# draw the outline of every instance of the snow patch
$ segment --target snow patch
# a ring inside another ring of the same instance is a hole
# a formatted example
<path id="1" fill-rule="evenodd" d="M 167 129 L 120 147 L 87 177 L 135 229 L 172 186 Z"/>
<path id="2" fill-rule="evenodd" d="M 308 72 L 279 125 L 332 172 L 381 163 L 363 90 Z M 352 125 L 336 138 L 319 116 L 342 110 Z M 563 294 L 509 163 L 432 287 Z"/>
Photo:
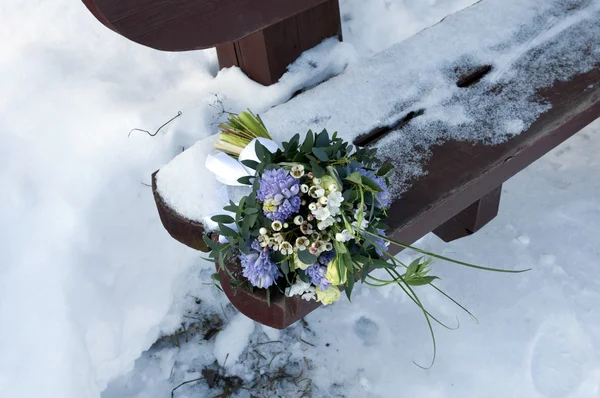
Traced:
<path id="1" fill-rule="evenodd" d="M 227 327 L 217 335 L 214 350 L 214 354 L 220 366 L 231 367 L 238 361 L 240 356 L 248 344 L 250 336 L 253 332 L 255 327 L 254 321 L 239 312 L 231 321 Z"/>

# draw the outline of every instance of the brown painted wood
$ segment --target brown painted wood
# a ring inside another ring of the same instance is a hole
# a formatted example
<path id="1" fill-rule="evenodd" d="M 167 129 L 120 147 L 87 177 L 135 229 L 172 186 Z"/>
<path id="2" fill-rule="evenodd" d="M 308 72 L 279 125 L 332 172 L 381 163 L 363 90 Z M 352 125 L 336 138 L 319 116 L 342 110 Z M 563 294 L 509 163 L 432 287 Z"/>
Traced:
<path id="1" fill-rule="evenodd" d="M 406 192 L 401 200 L 393 204 L 389 212 L 390 219 L 394 220 L 393 237 L 404 242 L 414 242 L 462 210 L 466 203 L 472 203 L 520 171 L 600 116 L 600 64 L 595 70 L 579 75 L 566 82 L 557 82 L 551 87 L 539 91 L 540 96 L 548 100 L 552 105 L 552 109 L 541 115 L 528 130 L 500 145 L 490 146 L 451 141 L 434 148 L 433 155 L 428 164 L 428 174 L 414 182 L 410 190 Z"/>
<path id="2" fill-rule="evenodd" d="M 214 47 L 218 44 L 233 42 L 313 7 L 317 6 L 329 0 L 156 0 L 83 0 L 83 2 L 97 19 L 112 30 L 131 40 L 152 48 L 168 51 L 184 51 Z"/>
<path id="3" fill-rule="evenodd" d="M 501 184 L 600 116 L 600 64 L 595 70 L 574 77 L 568 82 L 557 82 L 551 87 L 539 91 L 540 96 L 552 103 L 552 108 L 541 116 L 528 130 L 500 145 L 492 146 L 450 141 L 433 148 L 433 154 L 426 167 L 427 174 L 412 182 L 411 188 L 398 200 L 393 203 L 389 211 L 390 236 L 409 245 L 463 211 L 468 206 L 498 188 Z M 280 309 L 277 316 L 267 305 L 262 292 L 233 295 L 225 289 L 226 294 L 236 308 L 261 323 L 277 328 L 287 327 L 315 308 L 289 299 L 281 295 L 274 295 L 271 306 Z M 197 245 L 195 240 L 203 231 L 200 223 L 193 224 L 170 220 L 175 212 L 161 210 L 165 205 L 156 191 L 153 177 L 154 194 L 163 223 L 174 238 L 189 246 Z M 223 281 L 227 284 L 227 275 L 222 275 Z M 284 308 L 294 308 L 294 311 L 283 311 Z M 248 295 L 256 296 L 256 300 L 250 299 Z M 391 248 L 394 253 L 398 252 L 398 248 Z"/>
<path id="4" fill-rule="evenodd" d="M 204 228 L 202 224 L 198 222 L 190 220 L 178 214 L 176 211 L 169 207 L 157 191 L 156 182 L 156 176 L 158 171 L 152 174 L 152 188 L 155 201 L 161 222 L 171 237 L 184 244 L 194 249 L 207 253 L 209 249 L 204 241 Z"/>
<path id="5" fill-rule="evenodd" d="M 478 231 L 496 217 L 498 213 L 502 189 L 502 186 L 499 186 L 441 225 L 432 232 L 446 242 L 450 242 L 461 238 L 469 236 Z"/>
<path id="6" fill-rule="evenodd" d="M 313 301 L 307 301 L 297 297 L 287 297 L 282 293 L 275 289 L 271 289 L 270 306 L 267 300 L 265 291 L 256 289 L 252 292 L 246 287 L 241 287 L 235 290 L 231 285 L 231 280 L 228 274 L 225 270 L 220 270 L 217 264 L 216 269 L 219 275 L 221 282 L 221 286 L 224 292 L 233 305 L 242 313 L 252 319 L 262 324 L 281 330 L 286 328 L 297 321 L 301 319 L 320 306 L 320 303 Z M 237 277 L 241 277 L 241 267 L 238 261 L 226 265 L 231 273 Z"/>
<path id="7" fill-rule="evenodd" d="M 342 40 L 341 22 L 339 8 L 339 0 L 327 0 L 326 2 L 299 13 L 234 42 L 218 45 L 217 50 L 220 67 L 238 66 L 252 79 L 264 85 L 271 85 L 278 81 L 286 71 L 289 64 L 296 60 L 303 52 L 317 45 L 324 40 L 331 37 L 337 37 Z"/>

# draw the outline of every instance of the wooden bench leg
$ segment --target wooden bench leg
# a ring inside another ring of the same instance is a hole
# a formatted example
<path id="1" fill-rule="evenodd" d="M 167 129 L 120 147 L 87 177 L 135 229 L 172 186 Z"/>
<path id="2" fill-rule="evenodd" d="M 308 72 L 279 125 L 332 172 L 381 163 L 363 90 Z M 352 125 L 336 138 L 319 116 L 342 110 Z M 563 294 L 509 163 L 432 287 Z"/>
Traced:
<path id="1" fill-rule="evenodd" d="M 317 45 L 326 38 L 337 36 L 340 40 L 342 39 L 341 22 L 339 7 L 339 0 L 329 0 L 321 4 L 243 38 L 235 42 L 216 45 L 220 68 L 239 66 L 250 78 L 264 85 L 275 84 L 286 71 L 287 66 L 298 58 L 305 51 Z"/>
<path id="2" fill-rule="evenodd" d="M 490 192 L 458 214 L 437 228 L 433 231 L 437 236 L 446 242 L 448 242 L 471 235 L 481 229 L 497 215 L 500 201 L 502 185 Z"/>

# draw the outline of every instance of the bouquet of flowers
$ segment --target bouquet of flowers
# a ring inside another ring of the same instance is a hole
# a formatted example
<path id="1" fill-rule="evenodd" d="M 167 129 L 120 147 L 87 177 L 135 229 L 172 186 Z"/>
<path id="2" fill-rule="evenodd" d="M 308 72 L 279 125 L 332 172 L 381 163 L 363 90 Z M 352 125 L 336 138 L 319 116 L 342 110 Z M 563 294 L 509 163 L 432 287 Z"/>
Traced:
<path id="1" fill-rule="evenodd" d="M 243 112 L 239 115 L 231 115 L 228 123 L 222 125 L 217 148 L 226 148 L 231 160 L 235 157 L 243 173 L 236 183 L 247 186 L 245 194 L 237 202 L 231 201 L 223 209 L 229 213 L 212 217 L 221 239 L 218 243 L 206 235 L 205 240 L 211 249 L 210 258 L 228 272 L 226 265 L 228 260 L 238 257 L 241 264 L 242 274 L 236 286 L 244 285 L 252 289 L 265 289 L 268 300 L 274 288 L 289 296 L 299 296 L 306 300 L 316 300 L 327 305 L 339 300 L 342 289 L 350 300 L 354 284 L 359 281 L 374 286 L 398 284 L 423 311 L 431 328 L 430 319 L 440 322 L 424 309 L 412 287 L 430 285 L 468 312 L 433 284 L 437 277 L 430 275 L 431 258 L 438 258 L 465 266 L 494 271 L 502 271 L 453 260 L 403 244 L 386 236 L 386 212 L 391 201 L 389 175 L 394 172 L 391 164 L 380 162 L 376 157 L 376 149 L 357 149 L 333 133 L 308 131 L 303 140 L 298 134 L 279 146 L 273 142 L 260 118 L 250 112 Z M 410 264 L 403 264 L 387 251 L 389 244 L 416 250 L 425 255 Z M 390 279 L 376 278 L 368 274 L 375 268 L 385 269 Z"/>

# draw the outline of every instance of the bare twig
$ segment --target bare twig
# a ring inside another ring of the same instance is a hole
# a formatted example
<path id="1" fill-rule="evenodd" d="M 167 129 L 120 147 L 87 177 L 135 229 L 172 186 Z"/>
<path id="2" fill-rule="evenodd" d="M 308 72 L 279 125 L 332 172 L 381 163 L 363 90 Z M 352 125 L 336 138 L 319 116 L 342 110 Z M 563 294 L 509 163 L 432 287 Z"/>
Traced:
<path id="1" fill-rule="evenodd" d="M 156 130 L 156 132 L 152 134 L 149 131 L 137 128 L 132 129 L 129 133 L 128 136 L 129 137 L 133 131 L 140 131 L 146 133 L 150 136 L 153 137 L 157 135 L 160 130 L 177 118 L 182 115 L 182 111 L 178 111 L 178 114 L 165 123 Z"/>
<path id="2" fill-rule="evenodd" d="M 315 345 L 306 341 L 301 338 L 299 338 L 299 342 L 300 341 L 304 343 L 313 347 L 315 347 Z"/>
<path id="3" fill-rule="evenodd" d="M 174 398 L 174 395 L 175 391 L 184 385 L 202 380 L 204 378 L 202 375 L 202 377 L 195 379 L 186 381 L 180 384 L 173 389 L 171 393 L 171 398 Z"/>

